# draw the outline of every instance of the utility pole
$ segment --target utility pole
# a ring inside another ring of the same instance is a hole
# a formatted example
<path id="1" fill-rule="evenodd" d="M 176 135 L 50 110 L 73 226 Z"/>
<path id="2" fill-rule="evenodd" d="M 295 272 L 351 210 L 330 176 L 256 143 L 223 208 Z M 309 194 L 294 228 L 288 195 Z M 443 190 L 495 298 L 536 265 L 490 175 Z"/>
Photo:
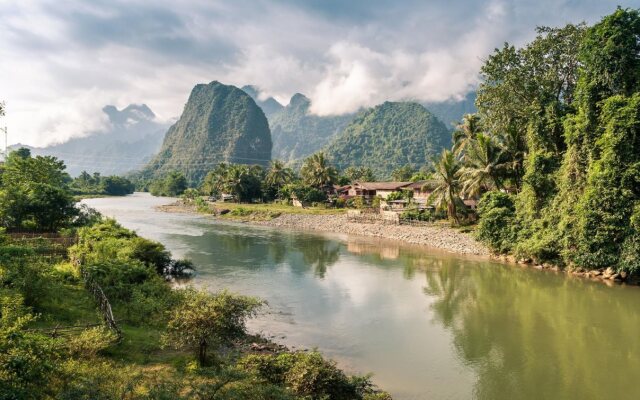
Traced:
<path id="1" fill-rule="evenodd" d="M 1 131 L 4 135 L 4 148 L 2 152 L 3 157 L 3 161 L 6 161 L 8 156 L 8 133 L 6 123 L 4 127 L 0 127 L 0 133 Z"/>

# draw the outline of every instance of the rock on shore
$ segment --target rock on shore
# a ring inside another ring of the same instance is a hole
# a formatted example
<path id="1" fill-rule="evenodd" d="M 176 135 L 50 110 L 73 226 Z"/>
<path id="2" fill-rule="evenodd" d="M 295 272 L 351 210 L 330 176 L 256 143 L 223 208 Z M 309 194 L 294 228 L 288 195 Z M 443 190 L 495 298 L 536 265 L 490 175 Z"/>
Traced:
<path id="1" fill-rule="evenodd" d="M 278 217 L 267 221 L 252 221 L 253 224 L 291 229 L 297 229 L 376 237 L 402 241 L 407 243 L 423 245 L 459 254 L 490 256 L 489 250 L 477 241 L 470 235 L 447 227 L 433 226 L 420 226 L 390 225 L 362 223 L 349 221 L 345 214 L 329 215 L 283 214 Z"/>

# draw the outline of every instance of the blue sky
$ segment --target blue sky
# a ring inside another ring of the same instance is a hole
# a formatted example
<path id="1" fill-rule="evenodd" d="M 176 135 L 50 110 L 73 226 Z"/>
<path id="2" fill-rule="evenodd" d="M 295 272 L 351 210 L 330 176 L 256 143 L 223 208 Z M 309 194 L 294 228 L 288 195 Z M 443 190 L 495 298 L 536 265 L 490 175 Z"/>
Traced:
<path id="1" fill-rule="evenodd" d="M 146 103 L 162 119 L 169 120 L 178 116 L 194 84 L 216 80 L 236 85 L 253 84 L 285 103 L 294 92 L 303 92 L 312 99 L 314 114 L 327 115 L 349 112 L 387 100 L 413 99 L 435 101 L 461 97 L 476 85 L 481 60 L 506 41 L 521 44 L 532 39 L 536 25 L 558 26 L 570 22 L 594 22 L 619 6 L 640 8 L 640 0 L 537 0 L 421 0 L 351 0 L 241 0 L 225 1 L 205 0 L 157 1 L 135 0 L 0 0 L 0 99 L 6 101 L 10 141 L 36 145 L 57 142 L 98 129 L 106 122 L 100 109 L 107 103 L 122 107 L 132 103 Z"/>

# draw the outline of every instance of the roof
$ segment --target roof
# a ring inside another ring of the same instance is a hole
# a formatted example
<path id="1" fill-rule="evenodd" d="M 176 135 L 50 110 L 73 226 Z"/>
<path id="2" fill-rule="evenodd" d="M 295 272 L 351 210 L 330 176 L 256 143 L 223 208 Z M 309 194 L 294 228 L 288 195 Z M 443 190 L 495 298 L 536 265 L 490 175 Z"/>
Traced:
<path id="1" fill-rule="evenodd" d="M 435 180 L 421 180 L 419 181 L 413 182 L 406 186 L 407 189 L 417 189 L 422 190 L 422 188 L 426 186 L 426 189 L 431 190 L 433 190 L 436 186 L 437 188 L 438 182 Z"/>
<path id="2" fill-rule="evenodd" d="M 389 190 L 393 191 L 395 190 L 399 190 L 406 186 L 412 182 L 355 182 L 354 186 L 359 186 L 365 190 Z"/>

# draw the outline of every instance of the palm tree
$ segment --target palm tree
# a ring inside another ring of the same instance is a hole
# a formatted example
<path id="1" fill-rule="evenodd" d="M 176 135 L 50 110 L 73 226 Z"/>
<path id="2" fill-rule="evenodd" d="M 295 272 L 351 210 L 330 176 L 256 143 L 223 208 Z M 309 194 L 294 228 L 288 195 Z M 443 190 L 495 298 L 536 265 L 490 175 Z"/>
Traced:
<path id="1" fill-rule="evenodd" d="M 457 223 L 459 222 L 458 213 L 458 208 L 465 206 L 460 197 L 461 189 L 460 177 L 461 165 L 453 152 L 445 149 L 435 163 L 435 171 L 434 176 L 436 180 L 436 187 L 430 195 L 428 199 L 429 204 L 433 204 L 440 209 L 447 209 L 448 217 Z"/>
<path id="2" fill-rule="evenodd" d="M 506 158 L 505 163 L 508 168 L 507 172 L 516 189 L 519 190 L 521 186 L 524 173 L 524 159 L 526 158 L 527 148 L 526 138 L 518 130 L 512 129 L 500 134 L 497 138 Z"/>
<path id="3" fill-rule="evenodd" d="M 493 188 L 498 189 L 503 189 L 502 179 L 508 171 L 508 167 L 504 149 L 490 136 L 479 133 L 474 141 L 470 143 L 465 152 L 465 166 L 461 169 L 460 178 L 462 184 L 464 193 L 469 196 L 476 197 L 484 192 Z"/>
<path id="4" fill-rule="evenodd" d="M 305 160 L 301 169 L 301 173 L 304 183 L 310 186 L 318 188 L 322 188 L 335 182 L 337 178 L 337 170 L 329 164 L 323 152 L 318 153 L 314 154 Z"/>
<path id="5" fill-rule="evenodd" d="M 481 131 L 480 122 L 480 117 L 476 114 L 465 114 L 461 122 L 457 127 L 453 134 L 453 152 L 458 157 L 463 157 L 468 149 Z"/>
<path id="6" fill-rule="evenodd" d="M 270 162 L 270 166 L 265 178 L 265 185 L 272 190 L 277 194 L 279 193 L 281 188 L 285 185 L 292 182 L 294 178 L 294 173 L 292 169 L 284 166 L 286 165 L 280 160 L 274 160 Z"/>

